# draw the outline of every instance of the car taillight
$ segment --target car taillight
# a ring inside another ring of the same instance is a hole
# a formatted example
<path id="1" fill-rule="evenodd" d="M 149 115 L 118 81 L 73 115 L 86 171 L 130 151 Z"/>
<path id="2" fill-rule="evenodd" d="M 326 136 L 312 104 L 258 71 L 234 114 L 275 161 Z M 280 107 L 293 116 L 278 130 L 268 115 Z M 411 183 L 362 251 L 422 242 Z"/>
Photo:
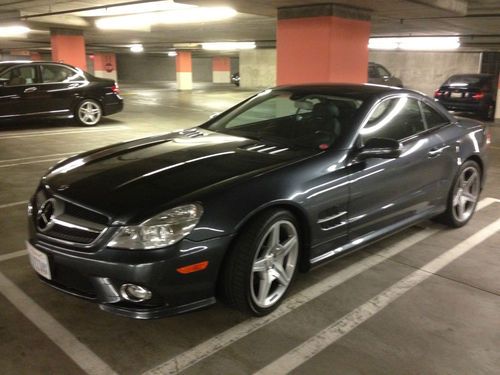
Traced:
<path id="1" fill-rule="evenodd" d="M 441 96 L 442 96 L 443 93 L 439 90 L 441 89 L 437 89 L 436 91 L 435 89 L 434 97 L 437 98 Z"/>
<path id="2" fill-rule="evenodd" d="M 119 94 L 120 92 L 119 87 L 117 83 L 115 83 L 111 88 L 111 89 L 115 94 Z"/>
<path id="3" fill-rule="evenodd" d="M 485 94 L 484 92 L 478 92 L 474 94 L 473 93 L 472 98 L 475 100 L 480 100 L 484 98 Z"/>

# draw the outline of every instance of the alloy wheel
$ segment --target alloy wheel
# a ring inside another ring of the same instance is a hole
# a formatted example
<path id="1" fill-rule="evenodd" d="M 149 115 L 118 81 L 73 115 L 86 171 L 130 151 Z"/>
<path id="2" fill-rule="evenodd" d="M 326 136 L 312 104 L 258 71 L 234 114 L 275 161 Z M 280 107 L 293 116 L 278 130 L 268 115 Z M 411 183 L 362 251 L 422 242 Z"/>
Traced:
<path id="1" fill-rule="evenodd" d="M 473 214 L 480 192 L 480 175 L 477 169 L 473 166 L 469 166 L 461 171 L 455 187 L 452 205 L 453 207 L 453 214 L 458 222 L 462 222 L 467 221 Z"/>
<path id="2" fill-rule="evenodd" d="M 299 247 L 299 241 L 297 231 L 293 223 L 287 220 L 281 220 L 272 224 L 262 238 L 259 245 L 253 261 L 250 284 L 251 298 L 256 305 L 262 308 L 267 308 L 279 301 L 286 291 L 292 279 L 297 263 Z"/>
<path id="3" fill-rule="evenodd" d="M 100 120 L 102 115 L 102 111 L 98 103 L 90 100 L 86 100 L 79 105 L 78 112 L 78 118 L 81 123 L 89 126 L 96 125 Z"/>

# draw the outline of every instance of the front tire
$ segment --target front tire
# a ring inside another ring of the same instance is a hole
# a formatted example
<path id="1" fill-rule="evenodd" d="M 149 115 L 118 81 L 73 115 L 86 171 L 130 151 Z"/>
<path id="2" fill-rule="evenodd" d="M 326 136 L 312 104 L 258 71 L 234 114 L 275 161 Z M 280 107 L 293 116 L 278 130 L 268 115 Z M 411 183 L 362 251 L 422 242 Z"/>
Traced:
<path id="1" fill-rule="evenodd" d="M 294 216 L 288 211 L 275 209 L 267 211 L 257 217 L 244 227 L 243 232 L 235 242 L 225 266 L 223 284 L 224 292 L 227 302 L 243 312 L 258 316 L 263 316 L 275 310 L 283 300 L 296 273 L 299 256 L 300 241 L 297 222 Z"/>
<path id="2" fill-rule="evenodd" d="M 439 218 L 444 224 L 457 228 L 464 226 L 472 217 L 476 207 L 481 189 L 481 169 L 476 161 L 468 160 L 461 167 L 456 177 L 449 194 L 447 209 Z"/>
<path id="3" fill-rule="evenodd" d="M 102 109 L 99 103 L 92 99 L 84 99 L 76 107 L 74 116 L 76 120 L 80 125 L 87 126 L 94 126 L 98 124 L 102 117 Z"/>

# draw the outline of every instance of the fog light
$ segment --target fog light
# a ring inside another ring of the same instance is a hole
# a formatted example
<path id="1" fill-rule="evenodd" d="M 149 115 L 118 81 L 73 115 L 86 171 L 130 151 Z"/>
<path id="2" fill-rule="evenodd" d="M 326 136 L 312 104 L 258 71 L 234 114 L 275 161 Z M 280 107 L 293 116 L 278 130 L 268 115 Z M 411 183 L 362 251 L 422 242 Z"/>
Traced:
<path id="1" fill-rule="evenodd" d="M 134 302 L 140 302 L 151 299 L 152 295 L 151 291 L 141 286 L 132 284 L 123 284 L 120 289 L 120 293 L 123 298 L 129 301 Z"/>

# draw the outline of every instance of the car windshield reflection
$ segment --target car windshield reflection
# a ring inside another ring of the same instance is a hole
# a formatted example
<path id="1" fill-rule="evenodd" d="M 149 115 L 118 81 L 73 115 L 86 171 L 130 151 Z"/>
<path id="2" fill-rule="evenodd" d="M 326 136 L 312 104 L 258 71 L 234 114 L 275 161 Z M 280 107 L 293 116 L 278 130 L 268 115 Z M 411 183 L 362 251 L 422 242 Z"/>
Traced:
<path id="1" fill-rule="evenodd" d="M 257 95 L 242 106 L 217 119 L 208 125 L 207 129 L 221 133 L 245 137 L 262 142 L 267 142 L 290 146 L 325 149 L 333 145 L 340 137 L 344 128 L 352 125 L 352 119 L 363 102 L 358 99 L 346 97 L 315 94 L 300 94 L 283 91 L 272 91 L 268 90 Z"/>

